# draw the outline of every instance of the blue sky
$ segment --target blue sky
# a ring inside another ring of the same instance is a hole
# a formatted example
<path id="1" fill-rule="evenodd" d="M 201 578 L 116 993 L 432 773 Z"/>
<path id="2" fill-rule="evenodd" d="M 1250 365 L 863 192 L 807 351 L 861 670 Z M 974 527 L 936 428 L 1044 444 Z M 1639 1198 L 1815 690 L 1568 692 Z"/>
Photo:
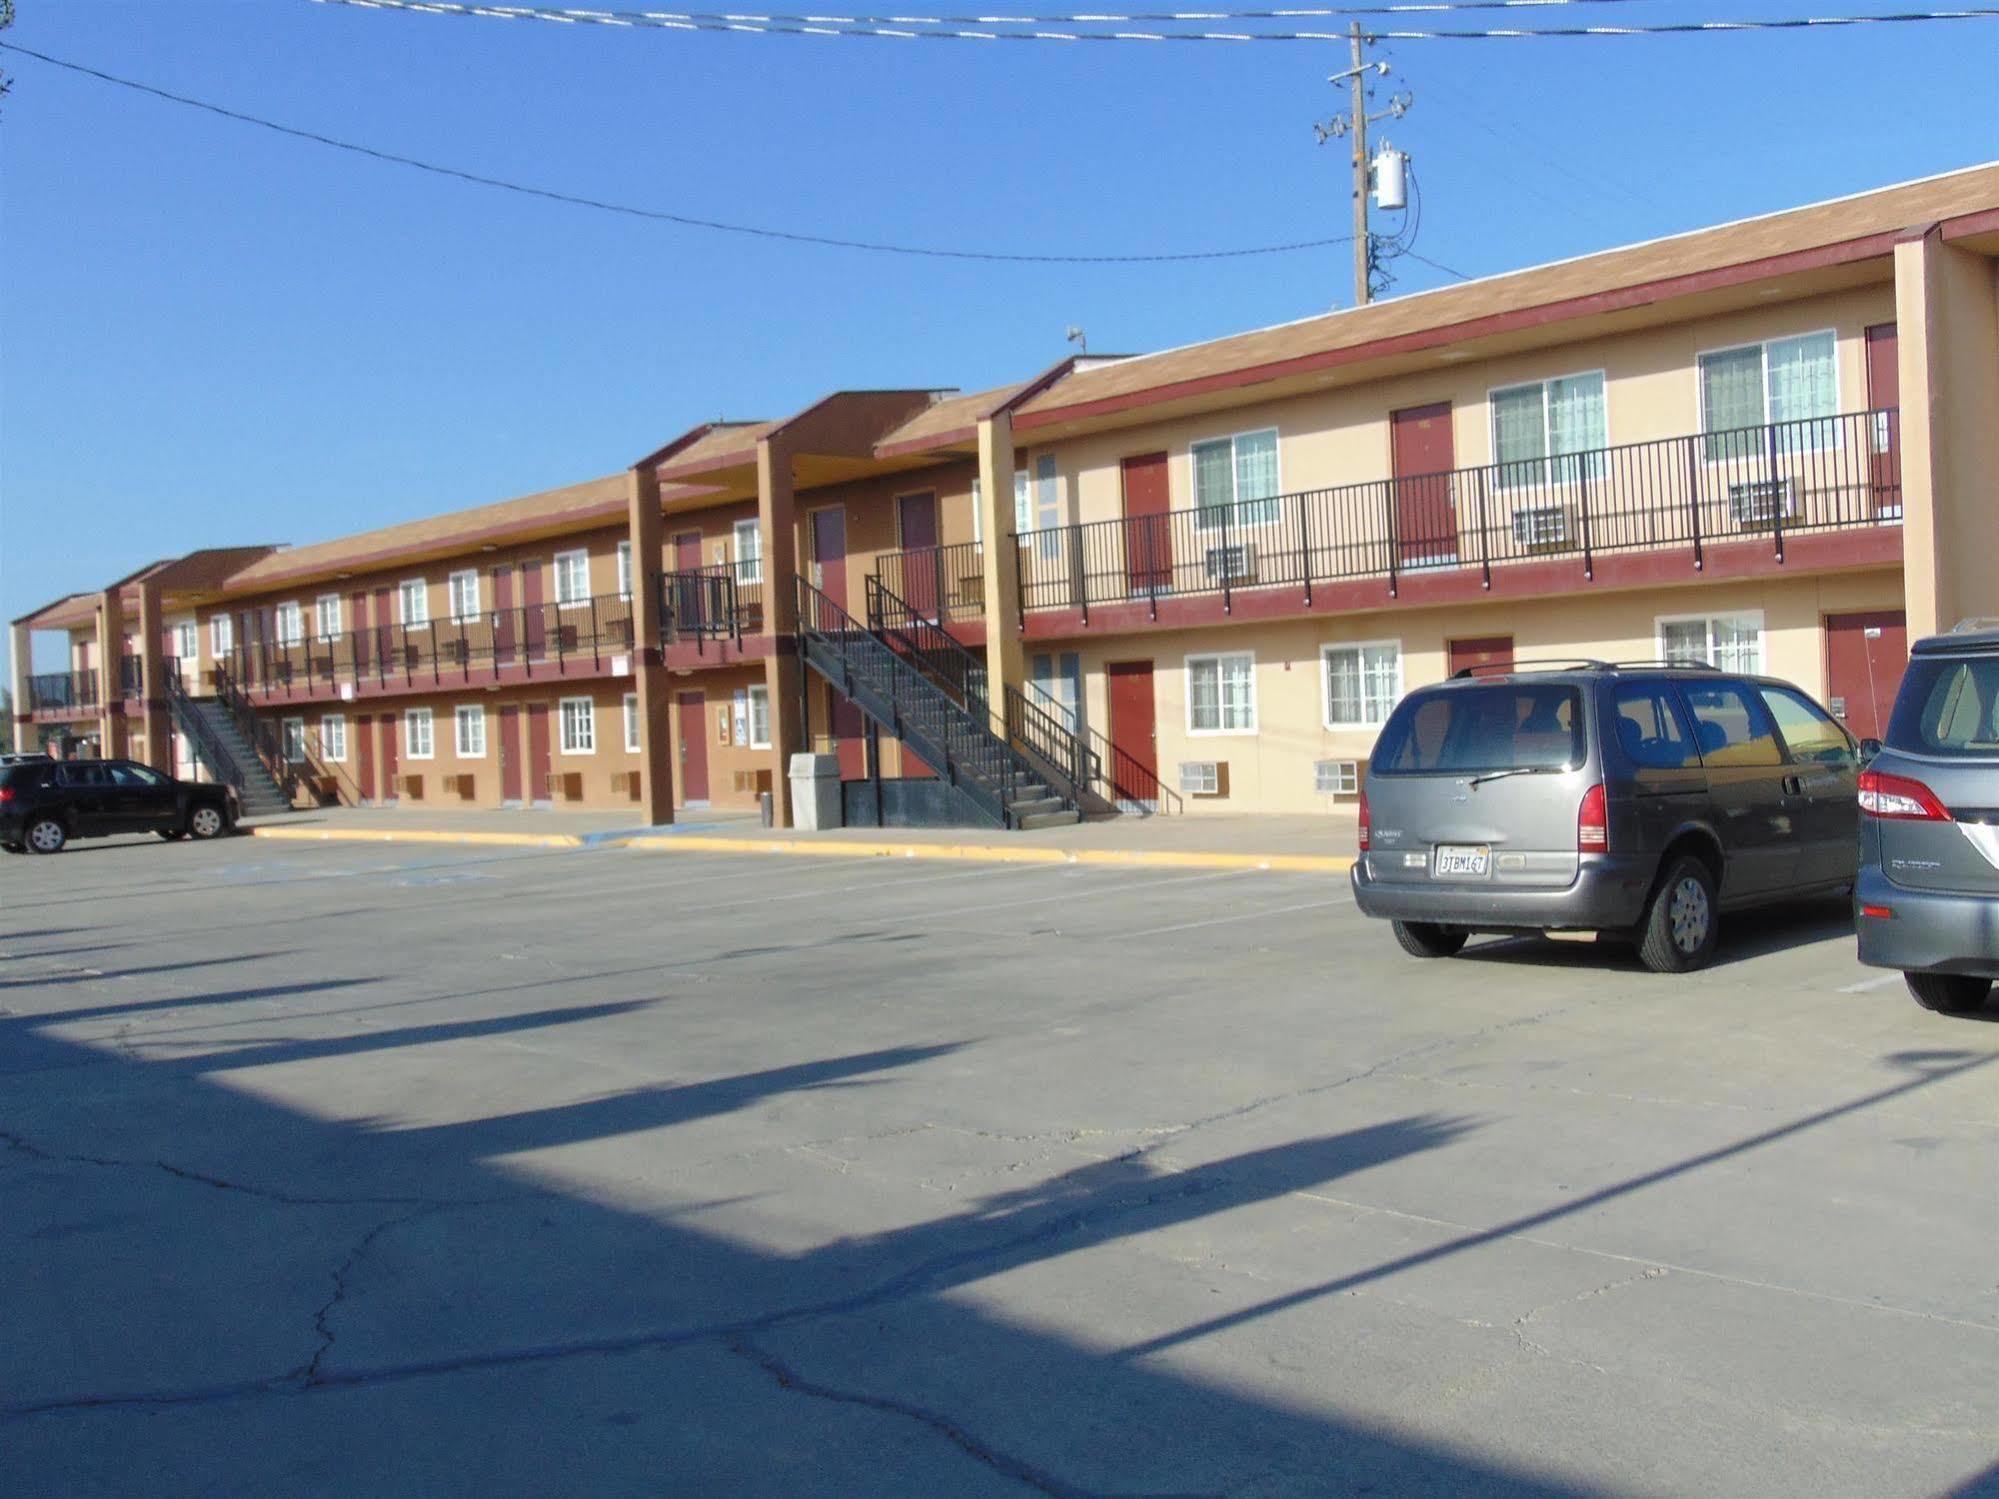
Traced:
<path id="1" fill-rule="evenodd" d="M 1348 299 L 1348 249 L 1173 267 L 1021 267 L 910 260 L 683 230 L 497 193 L 302 144 L 12 57 L 0 124 L 0 617 L 199 545 L 314 539 L 611 472 L 697 420 L 785 414 L 834 386 L 996 385 L 1060 358 L 1072 323 L 1101 351 L 1144 351 L 1310 314 Z M 1303 45 L 1073 46 L 670 34 L 388 13 L 277 0 L 24 0 L 9 41 L 295 125 L 497 176 L 698 215 L 842 236 L 1024 252 L 1115 253 L 1227 248 L 1342 234 L 1349 216 L 1344 148 L 1316 146 L 1310 126 L 1339 104 L 1326 79 L 1345 49 Z M 1402 42 L 1383 49 L 1416 107 L 1387 133 L 1414 157 L 1427 208 L 1417 250 L 1466 274 L 1485 274 L 1999 158 L 1999 21 L 1831 32 L 1575 41 Z M 1646 0 L 1614 8 L 1619 21 L 1900 8 L 1865 0 Z M 1444 283 L 1443 273 L 1403 260 L 1393 295 Z"/>

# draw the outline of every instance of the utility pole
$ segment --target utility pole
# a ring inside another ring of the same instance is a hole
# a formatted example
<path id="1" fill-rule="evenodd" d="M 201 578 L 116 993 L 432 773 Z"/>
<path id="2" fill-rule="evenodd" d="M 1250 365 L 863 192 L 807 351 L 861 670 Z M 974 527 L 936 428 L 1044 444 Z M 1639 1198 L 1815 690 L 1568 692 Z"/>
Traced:
<path id="1" fill-rule="evenodd" d="M 1384 119 L 1401 117 L 1409 108 L 1413 97 L 1405 91 L 1392 96 L 1386 109 L 1370 116 L 1367 109 L 1367 81 L 1370 76 L 1386 76 L 1391 69 L 1387 62 L 1367 62 L 1364 54 L 1370 40 L 1357 20 L 1350 25 L 1350 68 L 1327 79 L 1331 83 L 1347 82 L 1350 89 L 1350 111 L 1314 127 L 1320 143 L 1352 135 L 1354 294 L 1355 306 L 1367 305 L 1373 299 L 1373 245 L 1369 217 L 1371 161 L 1367 145 L 1369 124 Z"/>

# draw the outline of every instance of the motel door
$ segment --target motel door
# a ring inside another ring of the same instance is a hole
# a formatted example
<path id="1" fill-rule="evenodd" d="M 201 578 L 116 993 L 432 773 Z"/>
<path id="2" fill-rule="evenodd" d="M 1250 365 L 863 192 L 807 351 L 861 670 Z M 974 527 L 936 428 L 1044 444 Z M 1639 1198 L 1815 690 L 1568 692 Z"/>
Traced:
<path id="1" fill-rule="evenodd" d="M 708 725 L 705 693 L 701 691 L 682 691 L 676 697 L 679 710 L 679 757 L 681 773 L 681 806 L 707 806 L 710 799 L 707 756 Z"/>
<path id="2" fill-rule="evenodd" d="M 1161 452 L 1123 458 L 1121 465 L 1125 527 L 1125 555 L 1129 592 L 1135 596 L 1170 591 L 1172 582 L 1173 550 L 1168 518 L 1170 509 L 1168 454 Z"/>
<path id="3" fill-rule="evenodd" d="M 541 569 L 538 561 L 525 561 L 520 566 L 523 618 L 523 653 L 529 662 L 545 659 L 547 622 L 542 611 L 543 602 Z M 541 710 L 543 742 L 547 742 L 546 705 Z M 530 709 L 530 724 L 532 733 L 533 713 Z M 545 784 L 540 788 L 545 792 Z"/>
<path id="4" fill-rule="evenodd" d="M 386 803 L 397 801 L 399 797 L 397 782 L 401 716 L 394 712 L 385 712 L 378 717 L 377 723 L 380 733 L 381 759 L 381 802 Z"/>
<path id="5" fill-rule="evenodd" d="M 1456 561 L 1458 540 L 1450 470 L 1454 467 L 1451 405 L 1446 402 L 1391 413 L 1391 433 L 1396 555 L 1401 566 L 1415 567 Z"/>
<path id="6" fill-rule="evenodd" d="M 1149 802 L 1157 798 L 1157 743 L 1153 661 L 1109 662 L 1107 670 L 1111 742 L 1113 746 L 1112 780 L 1115 798 L 1121 802 Z"/>
<path id="7" fill-rule="evenodd" d="M 1902 504 L 1899 440 L 1899 377 L 1897 324 L 1890 323 L 1866 327 L 1865 337 L 1868 407 L 1875 413 L 1870 420 L 1869 447 L 1872 508 L 1876 514 L 1900 515 Z"/>
<path id="8" fill-rule="evenodd" d="M 357 786 L 360 798 L 367 802 L 375 802 L 378 796 L 375 778 L 375 721 L 372 715 L 363 714 L 356 719 L 355 745 L 358 757 Z"/>
<path id="9" fill-rule="evenodd" d="M 520 740 L 519 707 L 515 704 L 506 704 L 501 707 L 498 745 L 502 800 L 518 805 L 522 803 L 522 774 Z"/>
<path id="10" fill-rule="evenodd" d="M 1827 708 L 1858 738 L 1881 738 L 1908 660 L 1907 626 L 1903 610 L 1826 616 L 1825 624 L 1827 651 Z"/>
<path id="11" fill-rule="evenodd" d="M 552 769 L 549 717 L 549 705 L 545 702 L 532 702 L 527 707 L 528 772 L 529 776 L 528 797 L 531 802 L 546 803 L 553 801 L 549 781 Z"/>
<path id="12" fill-rule="evenodd" d="M 810 512 L 812 581 L 831 602 L 848 610 L 848 569 L 844 506 L 833 506 Z M 865 776 L 864 720 L 858 707 L 828 685 L 829 721 L 843 780 L 858 780 Z"/>
<path id="13" fill-rule="evenodd" d="M 904 554 L 901 584 L 905 599 L 920 618 L 939 619 L 942 580 L 937 573 L 942 556 L 934 550 L 939 542 L 937 505 L 934 493 L 924 492 L 897 497 L 897 509 L 901 544 Z"/>
<path id="14" fill-rule="evenodd" d="M 493 626 L 493 645 L 495 666 L 512 665 L 516 658 L 516 623 L 513 568 L 499 565 L 492 570 Z"/>
<path id="15" fill-rule="evenodd" d="M 691 575 L 698 575 L 702 566 L 702 534 L 699 530 L 679 533 L 674 536 L 674 571 L 685 576 L 679 579 L 671 605 L 677 617 L 676 621 L 682 629 L 697 630 L 705 624 L 707 611 L 701 584 Z"/>

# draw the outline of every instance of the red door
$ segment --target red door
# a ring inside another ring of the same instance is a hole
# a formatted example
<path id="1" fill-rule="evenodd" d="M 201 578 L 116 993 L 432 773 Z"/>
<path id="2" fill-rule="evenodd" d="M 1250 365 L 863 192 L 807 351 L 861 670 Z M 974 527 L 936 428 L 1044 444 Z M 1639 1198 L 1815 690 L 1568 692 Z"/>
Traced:
<path id="1" fill-rule="evenodd" d="M 1906 617 L 1901 610 L 1826 616 L 1825 624 L 1827 647 L 1827 708 L 1858 738 L 1881 738 L 1908 660 Z"/>
<path id="2" fill-rule="evenodd" d="M 400 637 L 393 632 L 399 618 L 395 612 L 392 590 L 385 585 L 375 590 L 374 626 L 375 634 L 375 664 L 379 681 L 394 666 L 398 668 L 399 656 L 392 656 L 392 642 Z M 384 798 L 393 793 L 393 777 L 384 787 Z"/>
<path id="3" fill-rule="evenodd" d="M 512 664 L 516 658 L 518 616 L 515 607 L 513 569 L 507 566 L 497 566 L 492 571 L 492 590 L 494 614 L 493 627 L 494 662 L 496 666 Z"/>
<path id="4" fill-rule="evenodd" d="M 938 522 L 936 498 L 932 492 L 902 495 L 897 501 L 900 540 L 904 552 L 902 585 L 905 599 L 920 617 L 937 619 L 940 596 L 938 569 L 941 559 L 934 550 L 938 544 Z M 908 554 L 927 549 L 927 555 L 913 556 Z"/>
<path id="5" fill-rule="evenodd" d="M 1116 797 L 1122 801 L 1152 801 L 1158 797 L 1154 666 L 1150 660 L 1107 664 L 1111 740 L 1113 748 L 1112 779 Z"/>
<path id="6" fill-rule="evenodd" d="M 351 616 L 349 623 L 352 632 L 354 672 L 357 680 L 369 671 L 372 658 L 369 628 L 368 595 L 364 592 L 356 592 L 349 596 L 348 605 Z"/>
<path id="7" fill-rule="evenodd" d="M 1173 552 L 1168 516 L 1170 509 L 1168 454 L 1161 452 L 1124 458 L 1121 465 L 1125 524 L 1125 554 L 1130 592 L 1135 595 L 1171 591 Z"/>
<path id="8" fill-rule="evenodd" d="M 666 604 L 673 616 L 670 623 L 682 631 L 700 631 L 715 610 L 709 589 L 720 585 L 703 585 L 696 577 L 702 566 L 702 534 L 699 530 L 677 533 L 673 539 L 675 573 L 680 575 Z"/>
<path id="9" fill-rule="evenodd" d="M 1874 413 L 1870 419 L 1870 477 L 1873 512 L 1900 515 L 1902 506 L 1899 442 L 1899 380 L 1897 324 L 1891 323 L 1866 327 L 1865 339 L 1869 409 Z"/>
<path id="10" fill-rule="evenodd" d="M 522 774 L 519 739 L 519 707 L 513 703 L 501 706 L 498 746 L 502 801 L 518 804 L 522 801 Z"/>
<path id="11" fill-rule="evenodd" d="M 530 802 L 547 802 L 552 799 L 548 782 L 552 769 L 548 703 L 536 702 L 527 705 L 528 725 L 527 732 L 528 750 L 527 757 L 528 787 L 527 794 Z"/>
<path id="12" fill-rule="evenodd" d="M 400 716 L 392 712 L 382 714 L 377 721 L 382 753 L 382 780 L 380 800 L 385 803 L 399 799 L 397 786 L 400 728 Z"/>
<path id="13" fill-rule="evenodd" d="M 848 573 L 844 507 L 833 506 L 810 513 L 812 581 L 827 598 L 844 609 L 848 607 Z M 861 779 L 866 775 L 863 716 L 850 700 L 829 688 L 829 720 L 843 779 Z"/>
<path id="14" fill-rule="evenodd" d="M 545 657 L 547 623 L 543 616 L 541 571 L 539 562 L 530 561 L 520 564 L 523 618 L 522 641 L 524 654 L 530 662 Z M 546 738 L 546 708 L 544 704 L 542 710 L 544 742 Z"/>
<path id="15" fill-rule="evenodd" d="M 1450 403 L 1446 402 L 1391 413 L 1395 538 L 1399 562 L 1405 566 L 1433 565 L 1455 560 L 1459 549 L 1450 470 L 1455 466 Z"/>
<path id="16" fill-rule="evenodd" d="M 702 533 L 698 530 L 675 534 L 674 538 L 675 560 L 675 571 L 695 573 L 702 567 Z"/>
<path id="17" fill-rule="evenodd" d="M 684 691 L 677 694 L 680 724 L 679 756 L 681 768 L 681 805 L 706 804 L 710 798 L 707 763 L 707 723 L 705 693 L 700 691 Z"/>
<path id="18" fill-rule="evenodd" d="M 1491 667 L 1510 668 L 1514 660 L 1513 638 L 1509 635 L 1452 640 L 1448 642 L 1448 673 L 1454 677 L 1460 670 L 1473 667 Z"/>
<path id="19" fill-rule="evenodd" d="M 375 778 L 375 725 L 372 715 L 360 715 L 356 722 L 357 774 L 358 795 L 365 801 L 374 801 L 377 797 Z"/>

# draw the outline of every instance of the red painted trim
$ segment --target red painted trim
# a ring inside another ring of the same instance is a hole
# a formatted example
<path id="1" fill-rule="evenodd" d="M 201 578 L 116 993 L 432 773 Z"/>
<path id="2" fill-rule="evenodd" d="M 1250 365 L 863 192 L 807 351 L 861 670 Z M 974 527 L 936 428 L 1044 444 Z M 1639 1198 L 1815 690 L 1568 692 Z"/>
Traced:
<path id="1" fill-rule="evenodd" d="M 1424 349 L 1689 296 L 1777 276 L 1848 264 L 1891 254 L 1899 232 L 1889 230 L 1848 241 L 1564 299 L 1356 344 L 1175 382 L 1137 392 L 1019 414 L 1014 425 L 1023 430 L 1094 417 Z"/>
<path id="2" fill-rule="evenodd" d="M 585 657 L 564 662 L 546 661 L 529 666 L 517 663 L 495 669 L 491 666 L 446 670 L 434 677 L 422 672 L 407 678 L 393 674 L 383 681 L 367 678 L 354 683 L 354 697 L 342 697 L 339 683 L 314 682 L 290 688 L 250 685 L 244 695 L 261 707 L 294 702 L 321 703 L 363 702 L 380 699 L 421 697 L 550 683 L 623 678 L 632 674 L 612 672 L 609 652 L 601 665 Z"/>
<path id="3" fill-rule="evenodd" d="M 773 654 L 773 638 L 765 635 L 746 635 L 739 644 L 733 640 L 704 642 L 698 651 L 695 642 L 677 642 L 665 648 L 662 654 L 662 665 L 675 672 L 736 666 L 765 659 Z"/>
<path id="4" fill-rule="evenodd" d="M 1944 220 L 1940 225 L 1942 236 L 1946 241 L 1989 232 L 1999 231 L 1999 206 Z"/>

